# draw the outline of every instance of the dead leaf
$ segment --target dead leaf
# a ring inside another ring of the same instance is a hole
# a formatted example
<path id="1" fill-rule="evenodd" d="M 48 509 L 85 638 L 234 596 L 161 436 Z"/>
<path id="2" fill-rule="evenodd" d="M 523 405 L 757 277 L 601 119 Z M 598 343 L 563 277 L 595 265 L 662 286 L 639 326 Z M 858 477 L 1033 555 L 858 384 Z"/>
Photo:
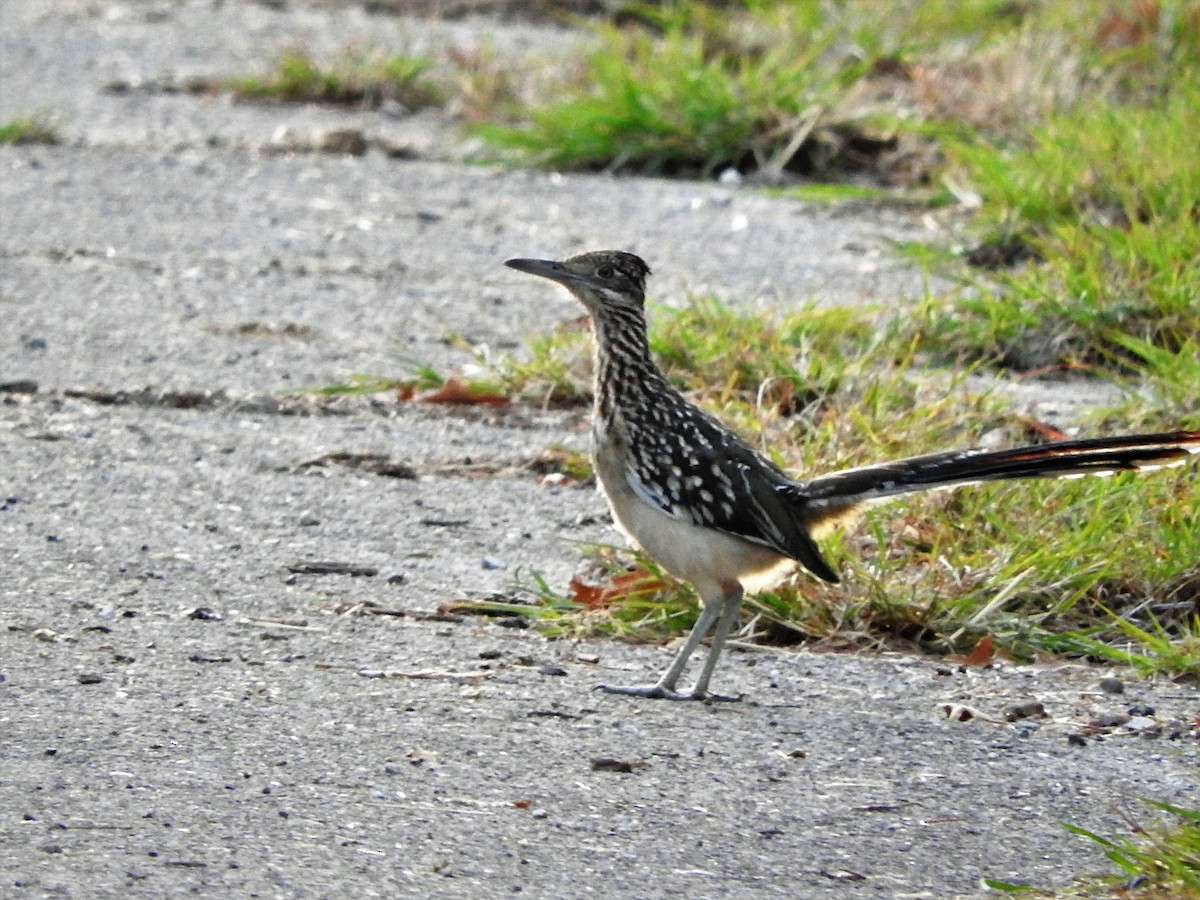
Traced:
<path id="1" fill-rule="evenodd" d="M 1022 418 L 1021 423 L 1025 431 L 1047 441 L 1052 442 L 1067 440 L 1068 436 L 1063 432 L 1053 426 L 1032 419 Z"/>
<path id="2" fill-rule="evenodd" d="M 417 402 L 436 404 L 465 405 L 481 405 L 502 406 L 510 404 L 510 399 L 504 395 L 484 390 L 466 383 L 458 378 L 450 378 L 437 389 L 416 397 Z"/>
<path id="3" fill-rule="evenodd" d="M 572 577 L 569 583 L 569 592 L 572 600 L 589 608 L 596 608 L 601 606 L 604 592 L 600 586 L 587 583 L 577 575 Z"/>
<path id="4" fill-rule="evenodd" d="M 669 586 L 667 582 L 652 575 L 643 568 L 638 567 L 612 576 L 608 587 L 590 583 L 577 576 L 572 578 L 569 586 L 572 600 L 591 609 L 603 609 L 613 605 L 623 599 L 633 595 L 653 592 Z"/>
<path id="5" fill-rule="evenodd" d="M 964 655 L 958 655 L 954 658 L 968 665 L 979 667 L 984 667 L 991 664 L 994 651 L 994 639 L 988 634 L 979 639 L 970 652 Z"/>
<path id="6" fill-rule="evenodd" d="M 616 601 L 635 594 L 650 593 L 669 587 L 669 583 L 652 575 L 643 568 L 638 567 L 614 576 L 612 580 L 612 586 L 604 591 L 603 596 L 606 605 L 610 605 Z"/>

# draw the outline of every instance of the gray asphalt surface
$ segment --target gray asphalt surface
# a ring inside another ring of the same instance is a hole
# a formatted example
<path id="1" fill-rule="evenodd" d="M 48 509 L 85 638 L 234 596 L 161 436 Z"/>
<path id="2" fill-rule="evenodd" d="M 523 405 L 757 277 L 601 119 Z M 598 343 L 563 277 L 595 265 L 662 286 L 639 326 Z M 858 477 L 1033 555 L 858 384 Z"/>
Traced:
<path id="1" fill-rule="evenodd" d="M 929 658 L 744 649 L 728 654 L 716 685 L 741 703 L 702 705 L 644 702 L 592 693 L 595 683 L 647 680 L 670 658 L 670 647 L 549 640 L 502 622 L 436 615 L 444 602 L 508 591 L 521 570 L 563 586 L 580 560 L 572 542 L 616 539 L 591 490 L 543 485 L 528 464 L 553 443 L 583 447 L 586 423 L 575 413 L 435 408 L 372 396 L 325 401 L 305 392 L 361 373 L 400 375 L 413 360 L 453 370 L 472 360 L 443 339 L 452 332 L 493 353 L 518 352 L 527 336 L 579 313 L 568 299 L 499 265 L 505 257 L 624 246 L 650 259 L 658 297 L 672 302 L 701 289 L 747 303 L 901 301 L 919 295 L 923 278 L 887 253 L 887 238 L 919 238 L 922 226 L 895 212 L 860 218 L 712 185 L 504 171 L 458 163 L 449 125 L 436 117 L 234 105 L 224 99 L 103 90 L 105 83 L 241 73 L 295 42 L 330 52 L 363 35 L 382 41 L 476 42 L 490 35 L 501 47 L 558 46 L 560 36 L 480 21 L 434 25 L 324 7 L 15 0 L 0 10 L 0 121 L 44 109 L 58 122 L 61 147 L 0 147 L 0 895 L 7 896 L 576 896 L 975 896 L 984 877 L 1048 884 L 1107 867 L 1097 847 L 1062 829 L 1064 821 L 1107 833 L 1127 831 L 1125 811 L 1145 819 L 1139 797 L 1197 804 L 1196 688 L 1126 678 L 1124 695 L 1099 690 L 1100 671 L 1077 665 L 967 669 Z M 262 153 L 279 136 L 350 127 L 413 145 L 422 159 Z M 1087 721 L 1150 704 L 1162 735 L 1145 718 L 1072 745 Z M 1040 700 L 1049 718 L 1007 723 L 1006 708 Z M 336 461 L 382 456 L 397 478 Z M 338 562 L 375 574 L 311 574 L 304 566 Z M 969 722 L 946 716 L 950 703 L 977 711 Z"/>

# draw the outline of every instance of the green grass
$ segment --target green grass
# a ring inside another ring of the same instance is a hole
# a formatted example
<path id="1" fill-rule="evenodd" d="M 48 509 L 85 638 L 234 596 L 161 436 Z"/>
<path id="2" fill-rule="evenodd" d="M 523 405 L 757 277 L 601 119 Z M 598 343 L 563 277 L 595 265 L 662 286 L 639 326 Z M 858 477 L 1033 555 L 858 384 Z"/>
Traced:
<path id="1" fill-rule="evenodd" d="M 404 54 L 389 55 L 373 51 L 347 51 L 332 66 L 321 66 L 306 51 L 294 50 L 282 56 L 273 72 L 265 76 L 250 76 L 226 80 L 223 84 L 242 100 L 265 102 L 320 103 L 374 107 L 388 101 L 397 102 L 410 109 L 417 109 L 441 103 L 446 95 L 443 86 L 427 76 L 431 61 L 423 57 Z"/>
<path id="2" fill-rule="evenodd" d="M 1142 367 L 1142 355 L 1127 352 L 1130 338 L 1171 351 L 1200 347 L 1200 214 L 1200 145 L 1195 138 L 1200 87 L 1188 83 L 1157 104 L 1079 110 L 1053 118 L 1033 129 L 1027 146 L 1007 151 L 981 141 L 958 147 L 957 156 L 970 171 L 984 202 L 977 226 L 987 241 L 1023 243 L 1036 263 L 991 277 L 978 294 L 938 321 L 929 337 L 932 347 L 1021 369 L 1063 364 Z"/>
<path id="3" fill-rule="evenodd" d="M 1200 245 L 1200 151 L 1194 138 L 1200 94 L 1200 2 L 1175 0 L 1156 4 L 1099 6 L 1074 21 L 1060 18 L 1068 5 L 1044 5 L 1041 24 L 1046 33 L 1057 34 L 1057 52 L 1047 60 L 1070 90 L 1029 91 L 1032 115 L 1013 121 L 999 111 L 983 121 L 953 103 L 941 104 L 941 119 L 975 126 L 941 138 L 954 176 L 977 192 L 982 202 L 969 231 L 980 246 L 966 258 L 991 261 L 1000 271 L 965 274 L 974 291 L 930 322 L 924 345 L 949 356 L 1020 370 L 1058 366 L 1109 371 L 1134 370 L 1161 377 L 1148 358 L 1159 350 L 1194 359 L 1200 346 L 1200 263 L 1195 248 Z M 1002 67 L 1016 83 L 1038 85 L 1032 60 L 1016 68 L 1011 53 Z M 1191 396 L 1200 392 L 1200 380 L 1191 381 Z M 1014 48 L 1028 40 L 1017 33 Z"/>
<path id="4" fill-rule="evenodd" d="M 757 4 L 741 15 L 696 2 L 634 6 L 645 27 L 625 27 L 602 23 L 594 26 L 598 47 L 586 55 L 579 75 L 559 82 L 559 96 L 524 109 L 524 123 L 486 123 L 475 131 L 496 147 L 523 160 L 546 166 L 706 175 L 725 167 L 754 168 L 823 164 L 812 154 L 796 155 L 816 147 L 814 134 L 832 139 L 824 111 L 836 105 L 866 65 L 860 58 L 834 50 L 840 30 L 817 3 Z M 787 40 L 779 40 L 773 29 L 785 29 Z"/>
<path id="5" fill-rule="evenodd" d="M 939 206 L 951 202 L 947 194 L 927 195 L 918 199 L 910 191 L 853 184 L 826 182 L 815 182 L 790 188 L 772 189 L 769 193 L 807 203 L 843 205 L 854 203 L 875 204 L 919 203 L 925 206 Z"/>
<path id="6" fill-rule="evenodd" d="M 586 24 L 594 40 L 573 77 L 559 79 L 517 113 L 518 122 L 481 128 L 484 137 L 523 160 L 545 165 L 654 171 L 709 172 L 724 164 L 752 169 L 796 163 L 808 171 L 860 166 L 873 138 L 887 142 L 897 133 L 936 140 L 946 134 L 985 134 L 994 138 L 1021 139 L 1028 125 L 1052 114 L 1116 102 L 1139 104 L 1173 89 L 1196 66 L 1200 8 L 1193 0 L 1172 0 L 1138 5 L 1096 4 L 1078 10 L 1063 4 L 980 0 L 954 4 L 884 0 L 704 3 L 697 0 L 624 4 L 620 24 L 598 21 Z"/>
<path id="7" fill-rule="evenodd" d="M 36 144 L 53 145 L 59 143 L 58 133 L 46 118 L 42 116 L 27 116 L 14 119 L 0 125 L 0 144 Z"/>
<path id="8" fill-rule="evenodd" d="M 729 167 L 778 178 L 784 171 L 830 181 L 788 190 L 799 199 L 900 199 L 938 205 L 977 194 L 981 204 L 967 235 L 977 247 L 963 257 L 979 268 L 956 269 L 972 289 L 931 321 L 922 345 L 950 358 L 1027 371 L 1056 365 L 1114 371 L 1143 368 L 1143 355 L 1127 352 L 1128 338 L 1176 352 L 1200 344 L 1200 215 L 1200 143 L 1194 139 L 1200 90 L 1200 2 L 1184 0 L 1142 4 L 965 3 L 903 2 L 743 2 L 718 6 L 684 1 L 631 7 L 622 24 L 594 23 L 594 43 L 573 77 L 559 78 L 537 100 L 511 105 L 475 130 L 508 158 L 545 166 L 706 176 Z"/>
<path id="9" fill-rule="evenodd" d="M 650 316 L 657 321 L 651 336 L 651 349 L 676 382 L 702 400 L 737 417 L 752 406 L 781 408 L 790 412 L 838 388 L 841 379 L 862 369 L 860 361 L 873 357 L 879 347 L 878 312 L 807 308 L 779 320 L 736 312 L 713 298 L 696 298 L 687 306 L 677 309 L 651 303 Z M 477 355 L 477 361 L 490 369 L 477 381 L 514 398 L 545 407 L 581 407 L 591 402 L 592 344 L 590 330 L 577 320 L 529 340 L 528 354 L 493 361 Z M 441 377 L 424 367 L 419 374 L 425 381 Z"/>
<path id="10" fill-rule="evenodd" d="M 1122 876 L 1103 880 L 1097 887 L 1096 894 L 1110 889 L 1114 883 L 1132 884 L 1131 896 L 1186 898 L 1200 898 L 1200 812 L 1164 803 L 1150 802 L 1150 806 L 1173 816 L 1175 820 L 1172 824 L 1161 822 L 1146 827 L 1136 826 L 1136 838 L 1105 837 L 1075 826 L 1066 826 L 1072 831 L 1103 846 L 1108 858 L 1122 870 Z"/>
<path id="11" fill-rule="evenodd" d="M 1165 349 L 1133 337 L 1119 336 L 1114 338 L 1127 354 L 1139 360 L 1141 368 L 1138 384 L 1143 398 L 1152 398 L 1152 406 L 1148 406 L 1145 400 L 1132 399 L 1116 412 L 1118 420 L 1140 427 L 1160 427 L 1165 423 L 1173 423 L 1183 428 L 1200 429 L 1200 405 L 1196 404 L 1200 392 L 1200 342 L 1190 341 L 1176 351 Z"/>
<path id="12" fill-rule="evenodd" d="M 1147 801 L 1148 806 L 1171 817 L 1144 826 L 1130 819 L 1132 837 L 1101 835 L 1074 825 L 1065 825 L 1068 830 L 1101 846 L 1120 874 L 1078 877 L 1071 886 L 1056 890 L 1039 889 L 1029 885 L 985 880 L 985 885 L 996 892 L 1042 898 L 1126 898 L 1130 900 L 1197 900 L 1200 896 L 1200 811 L 1160 802 Z"/>

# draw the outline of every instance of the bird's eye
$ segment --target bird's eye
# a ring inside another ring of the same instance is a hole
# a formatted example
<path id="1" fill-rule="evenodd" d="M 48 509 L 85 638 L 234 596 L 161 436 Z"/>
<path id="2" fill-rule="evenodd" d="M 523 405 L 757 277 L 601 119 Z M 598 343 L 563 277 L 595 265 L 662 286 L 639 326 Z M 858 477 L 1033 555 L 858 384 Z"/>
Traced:
<path id="1" fill-rule="evenodd" d="M 596 271 L 597 276 L 603 279 L 611 278 L 615 274 L 613 267 L 609 265 L 601 265 Z"/>

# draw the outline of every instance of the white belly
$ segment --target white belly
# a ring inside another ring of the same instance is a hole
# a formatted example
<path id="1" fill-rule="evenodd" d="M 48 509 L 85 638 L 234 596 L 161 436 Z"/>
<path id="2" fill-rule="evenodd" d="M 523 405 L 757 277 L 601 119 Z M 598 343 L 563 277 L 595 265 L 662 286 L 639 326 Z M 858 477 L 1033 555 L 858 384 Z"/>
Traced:
<path id="1" fill-rule="evenodd" d="M 726 592 L 731 580 L 739 581 L 746 592 L 752 593 L 775 586 L 796 568 L 795 562 L 773 550 L 727 533 L 694 524 L 688 520 L 675 517 L 642 499 L 630 486 L 621 467 L 604 465 L 600 458 L 610 454 L 594 454 L 594 462 L 601 491 L 605 495 L 617 526 L 633 544 L 644 551 L 668 572 L 678 578 L 693 583 L 703 597 Z"/>

